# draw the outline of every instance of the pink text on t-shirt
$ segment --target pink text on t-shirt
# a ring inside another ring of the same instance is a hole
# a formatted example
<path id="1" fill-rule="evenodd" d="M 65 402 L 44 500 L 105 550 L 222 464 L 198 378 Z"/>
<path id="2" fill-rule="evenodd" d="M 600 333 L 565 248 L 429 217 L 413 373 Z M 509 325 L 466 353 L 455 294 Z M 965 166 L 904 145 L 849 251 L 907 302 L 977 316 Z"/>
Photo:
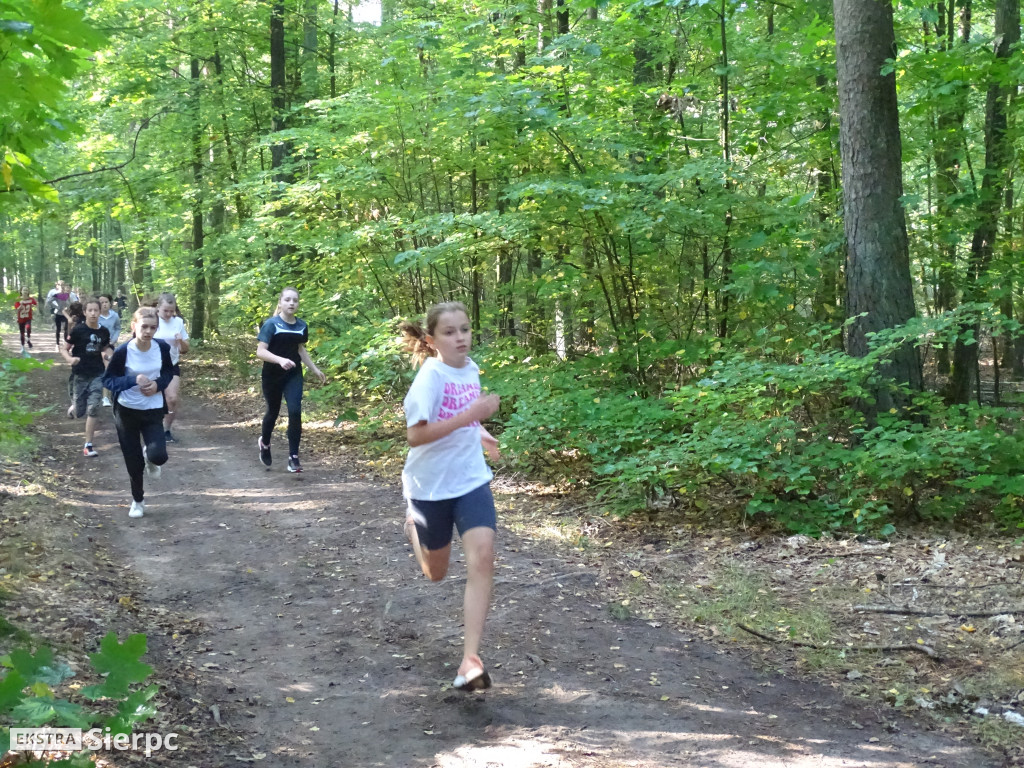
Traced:
<path id="1" fill-rule="evenodd" d="M 446 382 L 444 386 L 444 394 L 438 416 L 438 420 L 447 420 L 462 412 L 475 400 L 479 397 L 481 387 L 478 383 L 462 383 Z M 479 426 L 479 422 L 473 422 L 470 426 Z"/>

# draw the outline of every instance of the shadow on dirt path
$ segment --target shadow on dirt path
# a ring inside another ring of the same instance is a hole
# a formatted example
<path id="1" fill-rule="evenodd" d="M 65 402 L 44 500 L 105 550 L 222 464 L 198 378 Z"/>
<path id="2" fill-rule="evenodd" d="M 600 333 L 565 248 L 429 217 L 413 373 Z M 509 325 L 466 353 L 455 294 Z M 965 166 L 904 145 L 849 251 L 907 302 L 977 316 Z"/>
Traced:
<path id="1" fill-rule="evenodd" d="M 419 575 L 402 534 L 403 507 L 399 488 L 374 486 L 345 455 L 304 455 L 305 474 L 288 475 L 278 458 L 269 472 L 256 461 L 256 426 L 234 424 L 207 401 L 186 400 L 162 478 L 147 482 L 145 518 L 128 519 L 128 482 L 107 408 L 103 411 L 95 459 L 81 457 L 81 424 L 49 414 L 42 425 L 80 494 L 78 517 L 141 584 L 139 599 L 156 613 L 187 618 L 175 627 L 148 626 L 151 661 L 165 679 L 214 713 L 171 763 L 209 768 L 257 762 L 269 766 L 397 766 L 557 768 L 783 766 L 994 766 L 975 748 L 841 698 L 839 692 L 760 671 L 734 650 L 707 645 L 673 628 L 611 618 L 591 569 L 546 545 L 500 531 L 495 601 L 483 654 L 497 685 L 485 694 L 468 696 L 449 689 L 460 654 L 463 565 L 459 554 L 447 581 L 433 585 Z M 54 402 L 62 402 L 67 367 L 34 374 L 32 383 Z"/>

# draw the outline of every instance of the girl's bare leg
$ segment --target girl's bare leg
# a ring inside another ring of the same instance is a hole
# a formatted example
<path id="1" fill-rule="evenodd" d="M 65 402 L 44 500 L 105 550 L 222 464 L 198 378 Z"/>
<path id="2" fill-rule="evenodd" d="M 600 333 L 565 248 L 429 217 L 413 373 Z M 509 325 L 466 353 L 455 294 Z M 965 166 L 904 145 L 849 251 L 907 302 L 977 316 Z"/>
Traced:
<path id="1" fill-rule="evenodd" d="M 164 391 L 164 395 L 168 410 L 163 422 L 165 431 L 169 431 L 175 419 L 175 411 L 177 410 L 179 398 L 180 376 L 174 376 L 171 382 Z"/>
<path id="2" fill-rule="evenodd" d="M 441 581 L 446 575 L 449 567 L 451 544 L 436 550 L 427 550 L 420 545 L 417 530 L 415 524 L 411 518 L 407 518 L 405 522 L 405 534 L 413 549 L 415 557 L 423 572 L 432 581 Z"/>
<path id="3" fill-rule="evenodd" d="M 483 669 L 483 664 L 479 656 L 479 649 L 490 604 L 494 570 L 494 545 L 495 531 L 489 527 L 479 526 L 466 531 L 462 538 L 467 564 L 467 580 L 464 597 L 464 655 L 457 673 L 465 676 L 477 669 Z"/>

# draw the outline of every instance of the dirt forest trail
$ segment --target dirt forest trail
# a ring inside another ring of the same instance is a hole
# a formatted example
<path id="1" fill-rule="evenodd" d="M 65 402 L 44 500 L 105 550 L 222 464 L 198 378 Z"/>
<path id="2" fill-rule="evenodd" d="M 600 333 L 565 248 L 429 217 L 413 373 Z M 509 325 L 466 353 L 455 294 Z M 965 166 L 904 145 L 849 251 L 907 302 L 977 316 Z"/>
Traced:
<path id="1" fill-rule="evenodd" d="M 160 698 L 189 695 L 218 717 L 183 741 L 183 750 L 152 760 L 200 768 L 243 765 L 366 768 L 373 766 L 562 768 L 683 767 L 992 766 L 980 751 L 907 722 L 860 706 L 827 687 L 796 682 L 753 666 L 739 649 L 705 644 L 676 628 L 611 617 L 594 568 L 553 546 L 500 530 L 494 602 L 483 649 L 496 686 L 484 694 L 468 695 L 449 689 L 460 654 L 463 565 L 458 547 L 449 580 L 433 585 L 418 573 L 402 534 L 403 504 L 399 488 L 365 479 L 351 458 L 303 452 L 304 474 L 288 475 L 281 461 L 282 436 L 275 434 L 275 464 L 269 473 L 256 461 L 256 425 L 235 423 L 210 401 L 189 398 L 186 380 L 185 399 L 161 479 L 146 481 L 146 516 L 128 519 L 128 481 L 107 407 L 102 412 L 95 460 L 81 456 L 83 422 L 64 419 L 63 406 L 44 416 L 40 433 L 80 494 L 72 501 L 90 533 L 138 584 L 137 598 L 150 614 L 184 618 L 141 628 L 149 635 L 149 660 L 168 686 Z M 29 377 L 44 402 L 66 403 L 66 365 Z"/>

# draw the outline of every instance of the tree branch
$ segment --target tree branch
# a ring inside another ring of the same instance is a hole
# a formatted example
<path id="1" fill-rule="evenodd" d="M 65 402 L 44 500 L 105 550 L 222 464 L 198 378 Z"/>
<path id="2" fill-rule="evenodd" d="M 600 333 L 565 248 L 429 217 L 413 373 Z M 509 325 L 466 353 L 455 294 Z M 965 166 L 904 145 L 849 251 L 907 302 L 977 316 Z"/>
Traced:
<path id="1" fill-rule="evenodd" d="M 847 651 L 879 651 L 883 652 L 896 651 L 911 651 L 925 654 L 938 661 L 942 660 L 935 650 L 926 645 L 911 645 L 907 644 L 895 645 L 843 646 L 834 648 L 825 647 L 812 643 L 797 641 L 787 641 L 772 637 L 757 631 L 741 623 L 736 623 L 739 628 L 757 637 L 773 643 L 790 645 L 818 650 L 830 650 L 839 649 Z"/>
<path id="2" fill-rule="evenodd" d="M 854 606 L 853 611 L 901 615 L 934 616 L 945 615 L 949 616 L 978 617 L 988 617 L 1011 614 L 1024 614 L 1024 607 L 983 610 L 961 609 L 921 610 L 897 606 L 893 607 L 885 606 Z"/>
<path id="3" fill-rule="evenodd" d="M 140 125 L 135 135 L 132 146 L 132 155 L 125 161 L 117 165 L 81 172 L 70 174 L 45 181 L 44 183 L 52 185 L 68 179 L 111 171 L 120 171 L 134 160 L 136 156 L 137 145 L 141 131 L 148 127 L 151 121 L 163 114 L 169 111 L 166 107 L 153 115 L 144 119 Z"/>

